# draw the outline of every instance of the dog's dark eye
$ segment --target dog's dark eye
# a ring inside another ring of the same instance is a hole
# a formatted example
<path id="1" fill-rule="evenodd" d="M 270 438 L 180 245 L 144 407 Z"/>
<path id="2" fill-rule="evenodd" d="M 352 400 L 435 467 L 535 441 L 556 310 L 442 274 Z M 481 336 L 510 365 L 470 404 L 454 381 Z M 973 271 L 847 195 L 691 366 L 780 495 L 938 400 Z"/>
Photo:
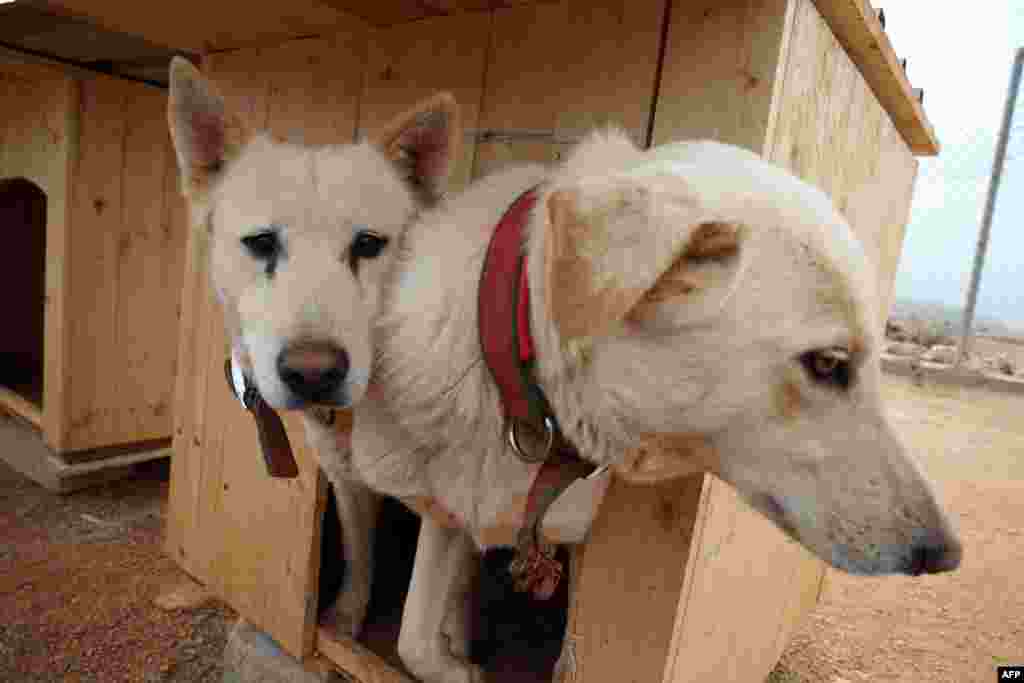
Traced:
<path id="1" fill-rule="evenodd" d="M 813 380 L 821 384 L 825 384 L 844 389 L 848 388 L 851 380 L 850 357 L 848 350 L 839 348 L 832 348 L 808 351 L 800 356 L 799 360 Z"/>
<path id="2" fill-rule="evenodd" d="M 266 231 L 245 236 L 240 239 L 242 243 L 253 257 L 262 261 L 271 261 L 277 258 L 280 252 L 281 245 L 277 233 L 270 231 Z"/>
<path id="3" fill-rule="evenodd" d="M 362 230 L 355 237 L 349 249 L 349 264 L 353 272 L 357 272 L 359 260 L 377 258 L 390 241 L 388 237 L 369 230 Z"/>

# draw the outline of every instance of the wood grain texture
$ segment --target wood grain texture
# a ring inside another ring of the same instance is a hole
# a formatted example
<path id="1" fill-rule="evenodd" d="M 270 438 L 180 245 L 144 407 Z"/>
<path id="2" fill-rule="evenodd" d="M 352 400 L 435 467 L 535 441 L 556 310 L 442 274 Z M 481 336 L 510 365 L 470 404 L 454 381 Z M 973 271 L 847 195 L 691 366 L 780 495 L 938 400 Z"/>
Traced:
<path id="1" fill-rule="evenodd" d="M 328 629 L 319 629 L 316 647 L 318 652 L 330 660 L 331 664 L 359 683 L 412 683 L 409 678 L 392 667 L 380 657 L 354 640 L 336 637 Z"/>
<path id="2" fill-rule="evenodd" d="M 68 236 L 67 324 L 69 328 L 66 355 L 67 389 L 65 403 L 64 450 L 79 450 L 165 438 L 171 434 L 171 400 L 177 356 L 178 298 L 184 242 L 184 232 L 167 221 L 180 220 L 180 200 L 167 178 L 175 163 L 166 126 L 162 125 L 165 96 L 162 91 L 126 81 L 99 77 L 81 81 L 79 142 L 72 184 L 72 229 Z"/>
<path id="3" fill-rule="evenodd" d="M 939 141 L 922 105 L 915 95 L 890 41 L 868 0 L 815 0 L 814 4 L 838 41 L 848 54 L 883 108 L 887 111 L 909 147 L 916 155 L 936 156 L 940 149 Z"/>
<path id="4" fill-rule="evenodd" d="M 65 352 L 67 348 L 67 241 L 71 208 L 70 181 L 77 146 L 78 90 L 75 82 L 56 69 L 31 64 L 1 63 L 0 68 L 0 110 L 5 114 L 0 119 L 0 178 L 24 178 L 35 184 L 46 194 L 47 204 L 44 331 L 43 350 L 43 404 L 39 421 L 46 444 L 58 451 L 64 447 L 65 391 L 67 384 Z"/>
<path id="5" fill-rule="evenodd" d="M 648 682 L 662 680 L 671 641 L 695 525 L 699 515 L 703 478 L 698 476 L 654 486 L 632 486 L 614 479 L 585 545 L 575 550 L 573 586 L 566 637 L 574 654 L 575 670 L 563 672 L 560 682 L 583 681 Z"/>
<path id="6" fill-rule="evenodd" d="M 557 3 L 515 6 L 496 10 L 481 115 L 482 129 L 515 129 L 557 133 L 560 137 L 580 136 L 596 125 L 616 124 L 628 131 L 639 143 L 645 140 L 650 118 L 665 7 L 664 0 L 645 0 L 641 2 L 565 0 Z"/>
<path id="7" fill-rule="evenodd" d="M 766 156 L 824 190 L 849 221 L 878 272 L 878 301 L 880 318 L 884 321 L 889 305 L 911 201 L 918 162 L 885 109 L 881 106 L 857 67 L 841 47 L 811 0 L 794 0 L 793 34 L 779 90 L 779 108 L 766 145 Z"/>
<path id="8" fill-rule="evenodd" d="M 511 25 L 506 35 L 513 35 L 532 22 L 527 17 L 533 13 L 560 16 L 562 9 L 541 10 L 545 5 L 559 7 L 566 3 L 537 3 L 483 0 L 314 0 L 256 5 L 235 0 L 216 3 L 186 0 L 171 5 L 147 6 L 123 0 L 60 0 L 57 6 L 69 13 L 86 17 L 109 29 L 141 36 L 163 46 L 201 51 L 273 45 L 299 37 L 330 34 L 360 17 L 378 28 L 461 12 L 497 9 L 498 17 L 508 11 Z M 813 0 L 838 40 L 857 65 L 875 96 L 890 115 L 914 154 L 933 155 L 939 152 L 939 140 L 899 62 L 897 55 L 868 0 Z M 566 39 L 567 33 L 557 33 L 557 24 L 534 25 L 529 38 L 543 40 L 554 67 L 587 64 L 581 79 L 572 82 L 586 96 L 578 112 L 603 111 L 588 101 L 602 81 L 586 82 L 597 73 L 616 83 L 623 94 L 643 85 L 630 70 L 637 63 L 618 59 L 613 43 L 635 42 L 639 45 L 655 45 L 645 26 L 624 25 L 615 33 L 604 33 L 605 19 L 587 25 L 587 16 L 598 17 L 609 7 L 620 3 L 575 1 L 581 11 L 574 15 L 588 26 L 576 35 L 589 37 Z M 537 51 L 518 53 L 528 71 L 542 60 Z M 617 14 L 620 19 L 645 13 L 646 1 L 631 4 L 630 12 Z M 705 2 L 677 2 L 673 5 L 684 12 Z M 701 46 L 704 57 L 717 51 L 713 42 Z M 580 123 L 576 114 L 570 112 L 569 123 Z M 727 13 L 734 9 L 725 4 L 721 9 Z M 626 51 L 635 58 L 637 51 Z M 640 72 L 646 79 L 650 72 Z"/>
<path id="9" fill-rule="evenodd" d="M 465 13 L 370 31 L 369 45 L 363 92 L 360 104 L 360 135 L 366 136 L 418 102 L 440 91 L 450 91 L 460 106 L 463 128 L 468 131 L 475 130 L 479 124 L 480 104 L 483 90 L 488 44 L 492 23 L 490 15 L 483 13 Z M 461 189 L 468 183 L 473 165 L 475 146 L 468 135 L 463 141 L 461 154 L 453 170 L 450 185 L 451 190 Z"/>
<path id="10" fill-rule="evenodd" d="M 180 0 L 175 3 L 142 4 L 126 0 L 59 0 L 54 6 L 74 16 L 86 17 L 109 30 L 143 37 L 156 44 L 175 49 L 199 52 L 272 45 L 300 37 L 326 34 L 348 25 L 355 17 L 317 0 L 294 0 L 282 3 L 253 3 L 234 0 L 226 2 L 209 2 L 202 0 Z"/>
<path id="11" fill-rule="evenodd" d="M 741 146 L 760 153 L 771 115 L 778 68 L 787 32 L 786 19 L 788 0 L 745 0 L 733 3 L 720 3 L 707 0 L 692 2 L 677 0 L 672 5 L 654 125 L 653 144 L 662 144 L 673 140 L 709 138 Z"/>
<path id="12" fill-rule="evenodd" d="M 687 563 L 686 587 L 680 598 L 671 651 L 663 680 L 675 683 L 706 681 L 712 679 L 730 681 L 764 681 L 777 661 L 800 617 L 813 607 L 820 578 L 820 563 L 763 517 L 746 506 L 730 486 L 708 475 L 692 553 Z"/>

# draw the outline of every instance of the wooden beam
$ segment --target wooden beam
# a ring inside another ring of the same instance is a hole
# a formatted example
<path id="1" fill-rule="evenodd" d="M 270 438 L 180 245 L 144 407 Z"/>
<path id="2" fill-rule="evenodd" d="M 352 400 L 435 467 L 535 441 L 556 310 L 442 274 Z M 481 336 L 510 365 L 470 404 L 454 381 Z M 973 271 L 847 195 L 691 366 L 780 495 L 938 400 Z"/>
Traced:
<path id="1" fill-rule="evenodd" d="M 411 683 L 411 679 L 389 665 L 381 658 L 352 639 L 337 637 L 328 629 L 320 628 L 317 633 L 316 650 L 324 657 L 358 683 Z"/>
<path id="2" fill-rule="evenodd" d="M 42 429 L 43 421 L 42 411 L 39 407 L 24 398 L 17 393 L 5 387 L 0 386 L 0 412 L 5 411 L 12 413 L 26 420 L 38 429 Z"/>
<path id="3" fill-rule="evenodd" d="M 155 44 L 179 50 L 207 52 L 245 47 L 273 46 L 294 38 L 328 34 L 360 22 L 357 18 L 317 0 L 292 0 L 288 2 L 254 3 L 231 0 L 212 2 L 205 0 L 179 0 L 174 3 L 140 3 L 129 0 L 55 0 L 53 7 L 72 16 L 88 19 L 108 30 L 140 36 Z"/>
<path id="4" fill-rule="evenodd" d="M 874 94 L 891 117 L 910 148 L 916 155 L 933 156 L 940 152 L 939 141 L 899 61 L 891 43 L 868 0 L 813 0 L 837 39 L 857 66 Z"/>

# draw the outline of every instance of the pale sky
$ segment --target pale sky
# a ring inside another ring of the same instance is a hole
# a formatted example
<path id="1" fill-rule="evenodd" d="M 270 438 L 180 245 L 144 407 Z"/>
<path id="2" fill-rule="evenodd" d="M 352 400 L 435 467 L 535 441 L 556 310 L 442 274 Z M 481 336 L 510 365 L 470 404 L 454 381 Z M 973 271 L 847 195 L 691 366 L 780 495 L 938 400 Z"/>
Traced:
<path id="1" fill-rule="evenodd" d="M 961 305 L 965 297 L 1014 50 L 1024 44 L 1024 0 L 974 0 L 967 2 L 923 0 L 874 1 L 886 12 L 886 29 L 899 56 L 908 58 L 908 76 L 914 86 L 925 88 L 924 106 L 943 147 L 939 157 L 922 159 L 896 284 L 896 297 Z M 999 318 L 1007 322 L 1024 323 L 1024 190 L 1024 98 L 1019 98 L 1007 164 L 1004 172 L 978 297 L 978 314 Z"/>

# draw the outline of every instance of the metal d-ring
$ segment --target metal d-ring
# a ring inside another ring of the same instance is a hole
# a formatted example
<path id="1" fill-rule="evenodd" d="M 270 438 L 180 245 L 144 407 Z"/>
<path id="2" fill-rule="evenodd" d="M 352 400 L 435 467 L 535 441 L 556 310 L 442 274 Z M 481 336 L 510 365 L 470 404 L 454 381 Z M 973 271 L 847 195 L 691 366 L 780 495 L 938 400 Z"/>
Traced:
<path id="1" fill-rule="evenodd" d="M 546 442 L 543 450 L 539 457 L 535 455 L 528 454 L 521 446 L 519 442 L 516 427 L 519 421 L 509 418 L 506 423 L 506 434 L 508 442 L 518 457 L 523 461 L 529 464 L 537 464 L 545 462 L 549 456 L 553 448 L 555 433 L 555 426 L 553 420 L 549 417 L 545 417 L 543 422 L 546 433 Z"/>

